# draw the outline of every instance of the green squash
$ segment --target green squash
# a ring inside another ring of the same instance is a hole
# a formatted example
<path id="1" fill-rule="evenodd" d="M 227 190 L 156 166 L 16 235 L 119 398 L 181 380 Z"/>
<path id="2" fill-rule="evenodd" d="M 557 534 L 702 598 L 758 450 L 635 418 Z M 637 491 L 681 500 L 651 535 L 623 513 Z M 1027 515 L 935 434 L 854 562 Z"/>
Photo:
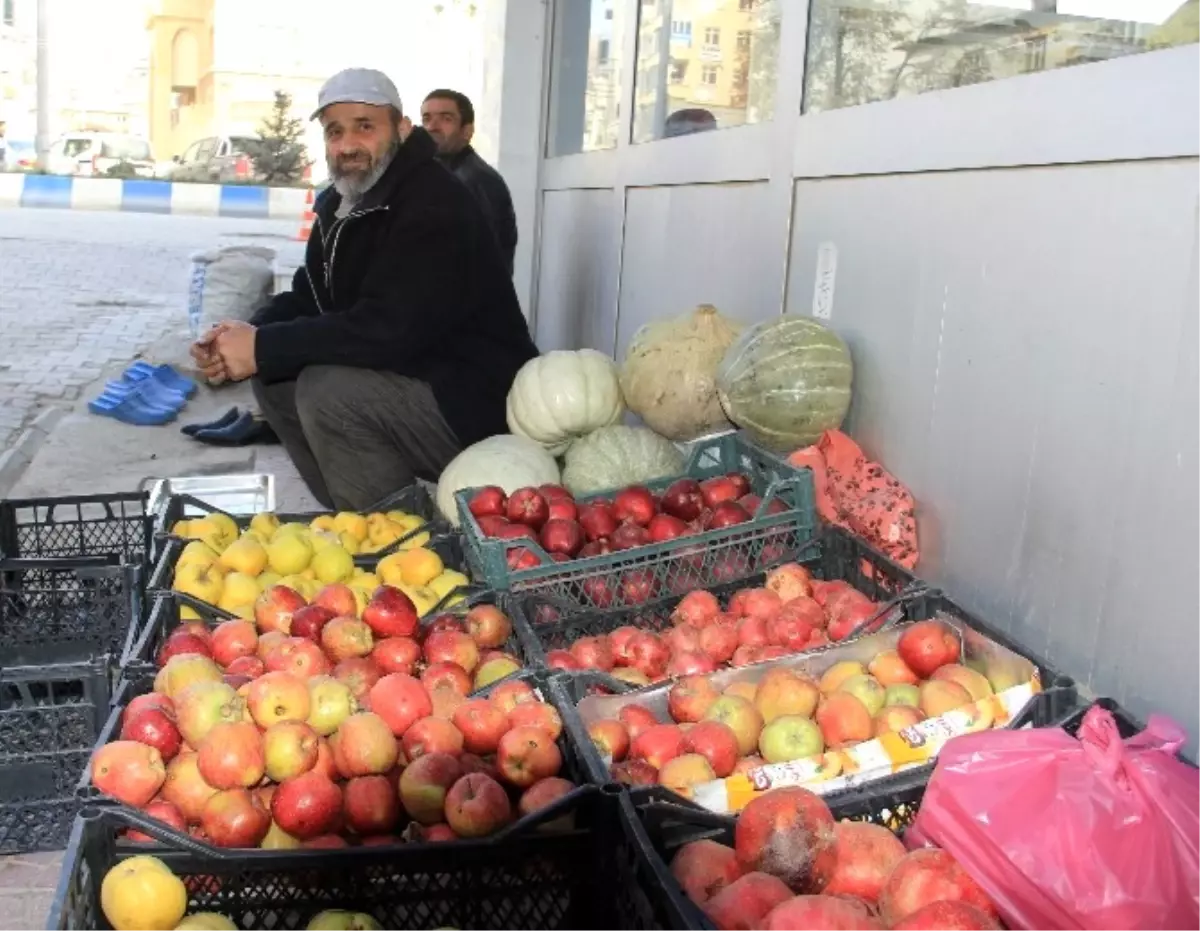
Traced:
<path id="1" fill-rule="evenodd" d="M 760 446 L 784 454 L 814 443 L 825 430 L 840 427 L 851 403 L 853 368 L 849 349 L 837 334 L 812 318 L 786 315 L 756 325 L 743 332 L 726 353 L 716 375 L 718 397 L 729 419 L 749 434 Z"/>
<path id="2" fill-rule="evenodd" d="M 670 441 L 646 428 L 621 425 L 613 425 L 600 428 L 574 442 L 565 454 L 562 482 L 572 494 L 581 495 L 622 488 L 680 474 L 684 464 L 684 454 Z"/>

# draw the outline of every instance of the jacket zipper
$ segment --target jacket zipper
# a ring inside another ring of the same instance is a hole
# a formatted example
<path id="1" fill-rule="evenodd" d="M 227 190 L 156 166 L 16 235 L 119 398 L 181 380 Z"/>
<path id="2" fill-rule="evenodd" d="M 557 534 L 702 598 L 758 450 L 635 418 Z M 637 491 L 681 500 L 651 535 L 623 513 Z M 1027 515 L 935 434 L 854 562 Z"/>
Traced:
<path id="1" fill-rule="evenodd" d="M 306 278 L 309 283 L 317 307 L 320 314 L 325 314 L 326 312 L 320 301 L 319 297 L 309 269 L 306 264 L 304 268 Z"/>
<path id="2" fill-rule="evenodd" d="M 375 212 L 388 210 L 388 205 L 381 205 L 372 208 L 350 213 L 336 222 L 331 229 L 330 234 L 333 240 L 328 259 L 324 264 L 325 284 L 330 293 L 331 301 L 337 306 L 332 283 L 332 273 L 333 265 L 336 255 L 336 248 L 342 232 L 349 220 Z"/>

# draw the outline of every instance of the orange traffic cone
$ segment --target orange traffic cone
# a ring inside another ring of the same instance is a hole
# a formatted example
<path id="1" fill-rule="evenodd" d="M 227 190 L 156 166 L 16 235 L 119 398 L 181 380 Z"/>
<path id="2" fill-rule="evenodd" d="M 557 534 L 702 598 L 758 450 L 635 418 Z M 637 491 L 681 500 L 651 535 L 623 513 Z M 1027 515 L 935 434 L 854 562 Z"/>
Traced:
<path id="1" fill-rule="evenodd" d="M 313 190 L 310 188 L 306 193 L 305 210 L 302 219 L 301 226 L 295 238 L 296 241 L 306 242 L 310 237 L 315 219 L 315 215 L 313 210 L 314 200 Z"/>

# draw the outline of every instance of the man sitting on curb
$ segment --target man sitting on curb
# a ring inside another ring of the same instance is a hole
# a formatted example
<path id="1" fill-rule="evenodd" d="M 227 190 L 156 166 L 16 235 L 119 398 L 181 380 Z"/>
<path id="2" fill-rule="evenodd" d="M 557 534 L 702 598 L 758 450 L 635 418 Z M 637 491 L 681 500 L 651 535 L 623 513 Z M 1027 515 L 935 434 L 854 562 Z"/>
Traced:
<path id="1" fill-rule="evenodd" d="M 353 68 L 333 76 L 321 89 L 315 118 L 321 119 L 332 186 L 318 198 L 304 266 L 296 271 L 291 290 L 275 296 L 249 323 L 223 322 L 194 344 L 192 354 L 210 382 L 251 378 L 256 399 L 314 496 L 326 507 L 358 511 L 420 477 L 433 482 L 457 451 L 488 436 L 506 432 L 505 399 L 518 369 L 537 353 L 499 249 L 473 195 L 435 161 L 436 145 L 428 133 L 418 128 L 400 143 L 401 102 L 393 83 L 381 72 Z"/>

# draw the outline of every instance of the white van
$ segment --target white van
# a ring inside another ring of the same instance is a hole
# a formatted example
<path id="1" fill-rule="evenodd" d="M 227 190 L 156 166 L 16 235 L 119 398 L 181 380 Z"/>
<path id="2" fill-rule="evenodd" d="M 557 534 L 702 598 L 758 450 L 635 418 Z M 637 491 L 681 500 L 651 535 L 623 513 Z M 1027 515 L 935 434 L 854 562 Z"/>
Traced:
<path id="1" fill-rule="evenodd" d="M 48 151 L 47 170 L 53 174 L 89 176 L 104 176 L 109 169 L 123 162 L 131 165 L 135 174 L 140 177 L 152 178 L 155 174 L 155 163 L 149 142 L 142 138 L 126 134 L 98 133 L 71 133 L 64 135 L 54 142 Z"/>

